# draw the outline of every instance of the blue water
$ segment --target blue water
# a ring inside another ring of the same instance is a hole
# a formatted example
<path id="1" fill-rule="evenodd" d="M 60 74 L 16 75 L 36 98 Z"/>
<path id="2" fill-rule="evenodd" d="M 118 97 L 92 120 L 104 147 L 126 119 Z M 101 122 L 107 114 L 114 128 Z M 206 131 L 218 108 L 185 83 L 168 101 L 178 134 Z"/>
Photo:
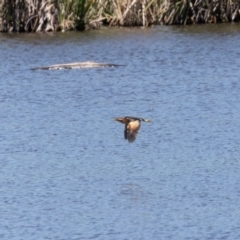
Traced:
<path id="1" fill-rule="evenodd" d="M 0 239 L 24 240 L 41 239 L 74 240 L 79 239 L 115 240 L 184 239 L 240 239 L 240 184 L 240 132 L 240 85 L 239 76 L 240 30 L 238 25 L 223 25 L 169 27 L 163 26 L 150 28 L 104 29 L 81 33 L 62 33 L 15 35 L 0 34 L 1 76 L 0 101 Z M 69 70 L 33 71 L 29 69 L 36 67 L 77 61 L 89 61 L 113 63 L 126 65 L 115 68 L 79 69 Z M 119 117 L 129 115 L 153 119 L 152 123 L 143 123 L 136 141 L 131 144 L 124 140 L 124 125 L 114 121 L 113 117 Z"/>

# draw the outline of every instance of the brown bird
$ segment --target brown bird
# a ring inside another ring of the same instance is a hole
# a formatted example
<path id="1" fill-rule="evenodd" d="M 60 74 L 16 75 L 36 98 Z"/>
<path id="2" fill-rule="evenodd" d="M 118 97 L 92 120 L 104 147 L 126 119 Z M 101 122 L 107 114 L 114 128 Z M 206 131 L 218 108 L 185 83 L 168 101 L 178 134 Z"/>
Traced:
<path id="1" fill-rule="evenodd" d="M 125 124 L 124 137 L 127 140 L 131 143 L 137 138 L 138 132 L 141 126 L 141 121 L 147 122 L 151 122 L 151 119 L 146 119 L 135 117 L 125 116 L 127 117 L 121 117 L 113 119 L 117 121 L 118 121 L 124 124 Z"/>

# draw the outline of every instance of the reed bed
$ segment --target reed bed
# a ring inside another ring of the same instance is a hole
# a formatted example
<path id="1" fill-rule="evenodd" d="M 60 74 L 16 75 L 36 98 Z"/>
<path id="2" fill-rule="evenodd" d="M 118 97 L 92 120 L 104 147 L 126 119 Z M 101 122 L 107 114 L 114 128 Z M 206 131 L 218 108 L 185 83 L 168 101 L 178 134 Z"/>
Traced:
<path id="1" fill-rule="evenodd" d="M 184 24 L 205 23 L 236 22 L 240 22 L 240 11 L 239 7 L 240 3 L 238 0 L 0 0 L 0 31 L 13 32 L 31 32 L 50 31 L 83 30 L 87 28 L 98 28 L 102 25 L 115 26 L 149 26 L 155 24 L 163 24 L 168 25 L 177 24 L 186 25 Z"/>

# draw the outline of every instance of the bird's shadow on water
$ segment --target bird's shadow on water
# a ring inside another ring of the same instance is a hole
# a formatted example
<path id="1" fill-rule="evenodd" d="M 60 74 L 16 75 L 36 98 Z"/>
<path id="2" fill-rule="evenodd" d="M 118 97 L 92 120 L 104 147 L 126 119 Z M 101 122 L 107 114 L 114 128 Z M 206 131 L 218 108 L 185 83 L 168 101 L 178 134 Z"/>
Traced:
<path id="1" fill-rule="evenodd" d="M 137 202 L 140 203 L 146 201 L 146 197 L 148 193 L 148 192 L 144 187 L 139 184 L 129 181 L 120 185 L 117 193 L 118 195 L 118 197 L 128 200 L 129 204 L 136 204 Z"/>

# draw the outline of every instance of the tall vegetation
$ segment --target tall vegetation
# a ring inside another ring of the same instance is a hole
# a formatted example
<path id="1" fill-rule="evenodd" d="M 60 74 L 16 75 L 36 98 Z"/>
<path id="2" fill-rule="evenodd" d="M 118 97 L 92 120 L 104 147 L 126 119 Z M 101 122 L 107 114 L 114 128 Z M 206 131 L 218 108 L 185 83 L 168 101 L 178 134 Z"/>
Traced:
<path id="1" fill-rule="evenodd" d="M 62 30 L 69 29 L 70 25 L 70 29 L 83 30 L 85 29 L 86 25 L 93 27 L 98 27 L 98 24 L 104 19 L 101 16 L 105 5 L 106 5 L 107 1 L 105 0 L 61 0 L 59 1 L 60 13 L 59 15 L 60 19 L 60 27 Z"/>
<path id="2" fill-rule="evenodd" d="M 148 26 L 154 24 L 186 24 L 201 23 L 236 22 L 240 22 L 240 4 L 239 0 L 0 0 L 0 31 L 15 31 L 19 32 L 71 30 L 72 29 L 79 30 L 83 30 L 87 27 L 93 28 L 97 28 L 104 24 L 111 26 Z"/>

